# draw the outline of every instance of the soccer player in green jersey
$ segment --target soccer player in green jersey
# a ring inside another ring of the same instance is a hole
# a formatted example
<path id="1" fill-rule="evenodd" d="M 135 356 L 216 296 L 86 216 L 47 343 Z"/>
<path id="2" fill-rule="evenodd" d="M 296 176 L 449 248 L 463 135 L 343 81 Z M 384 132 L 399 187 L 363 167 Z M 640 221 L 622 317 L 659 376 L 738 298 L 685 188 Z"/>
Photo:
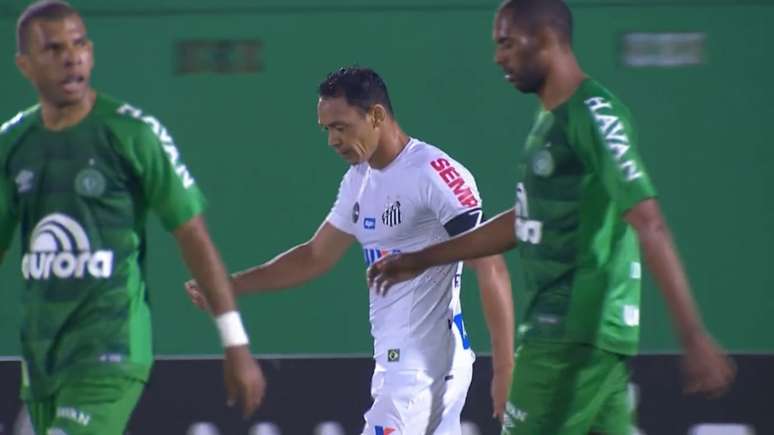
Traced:
<path id="1" fill-rule="evenodd" d="M 156 119 L 129 105 L 92 90 L 89 81 L 93 63 L 93 48 L 79 13 L 64 1 L 48 0 L 32 4 L 18 18 L 16 65 L 38 92 L 39 104 L 22 112 L 0 127 L 0 260 L 12 241 L 15 227 L 20 226 L 22 252 L 21 269 L 24 279 L 22 329 L 22 394 L 37 434 L 85 434 L 122 435 L 153 365 L 150 313 L 145 276 L 145 224 L 150 210 L 155 211 L 166 229 L 173 233 L 188 267 L 206 292 L 225 346 L 225 381 L 230 401 L 240 400 L 245 414 L 251 414 L 262 400 L 265 384 L 262 372 L 252 356 L 236 307 L 230 282 L 202 218 L 204 200 L 167 131 Z"/>
<path id="2" fill-rule="evenodd" d="M 720 394 L 731 382 L 734 371 L 729 359 L 705 331 L 691 295 L 687 279 L 657 201 L 654 187 L 639 155 L 630 112 L 617 97 L 582 71 L 572 51 L 572 16 L 562 0 L 508 0 L 499 7 L 494 22 L 495 62 L 503 68 L 507 80 L 523 93 L 537 93 L 542 104 L 524 147 L 523 158 L 517 168 L 516 205 L 485 225 L 446 242 L 416 252 L 387 257 L 369 269 L 369 280 L 382 291 L 430 266 L 503 252 L 518 244 L 529 296 L 525 318 L 520 322 L 513 383 L 503 429 L 503 434 L 566 435 L 597 433 L 620 435 L 633 433 L 631 409 L 627 401 L 627 357 L 636 353 L 638 343 L 641 275 L 640 252 L 663 293 L 683 347 L 687 391 Z"/>

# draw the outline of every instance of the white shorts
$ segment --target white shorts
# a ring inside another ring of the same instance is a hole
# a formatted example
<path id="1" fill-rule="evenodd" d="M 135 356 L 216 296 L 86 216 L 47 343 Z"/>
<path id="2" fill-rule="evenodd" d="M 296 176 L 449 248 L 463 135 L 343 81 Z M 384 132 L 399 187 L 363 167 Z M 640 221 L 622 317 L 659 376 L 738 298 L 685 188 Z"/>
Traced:
<path id="1" fill-rule="evenodd" d="M 424 371 L 410 370 L 375 371 L 372 378 L 371 394 L 374 400 L 371 407 L 364 416 L 366 424 L 363 435 L 461 435 L 460 415 L 465 402 L 472 375 L 472 365 L 454 368 L 448 375 L 434 378 Z"/>

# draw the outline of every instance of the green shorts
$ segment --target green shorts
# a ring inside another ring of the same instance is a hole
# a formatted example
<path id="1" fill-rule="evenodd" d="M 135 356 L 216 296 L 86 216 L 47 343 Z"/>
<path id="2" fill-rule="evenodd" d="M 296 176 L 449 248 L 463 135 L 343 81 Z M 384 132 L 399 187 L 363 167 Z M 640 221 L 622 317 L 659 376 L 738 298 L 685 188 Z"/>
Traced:
<path id="1" fill-rule="evenodd" d="M 64 384 L 55 395 L 44 400 L 30 400 L 26 402 L 31 421 L 37 435 L 122 435 L 143 390 L 145 384 L 139 380 L 119 377 L 98 377 L 94 378 L 86 378 Z"/>
<path id="2" fill-rule="evenodd" d="M 626 356 L 605 351 L 589 345 L 566 343 L 527 342 L 516 350 L 514 377 L 506 412 L 502 435 L 585 435 L 592 433 L 611 435 L 630 435 L 633 430 L 634 409 L 630 404 L 628 389 L 629 374 Z"/>

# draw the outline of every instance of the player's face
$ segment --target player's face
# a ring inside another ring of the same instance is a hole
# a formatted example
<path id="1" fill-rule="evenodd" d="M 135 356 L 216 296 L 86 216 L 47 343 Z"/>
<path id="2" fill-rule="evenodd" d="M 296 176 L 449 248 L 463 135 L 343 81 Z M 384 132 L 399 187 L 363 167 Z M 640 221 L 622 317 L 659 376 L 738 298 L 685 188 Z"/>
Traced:
<path id="1" fill-rule="evenodd" d="M 523 93 L 536 93 L 541 89 L 545 81 L 548 70 L 537 36 L 528 33 L 514 24 L 507 11 L 496 14 L 493 29 L 493 39 L 495 43 L 495 62 L 503 69 L 506 79 Z"/>
<path id="2" fill-rule="evenodd" d="M 343 96 L 333 98 L 320 98 L 318 102 L 318 123 L 328 133 L 328 144 L 347 162 L 354 165 L 370 159 L 377 147 L 379 138 L 379 125 L 373 109 L 366 114 L 360 109 L 349 104 Z"/>
<path id="3" fill-rule="evenodd" d="M 87 98 L 90 87 L 89 83 L 91 71 L 93 67 L 93 46 L 87 36 L 85 27 L 80 17 L 75 14 L 64 18 L 55 20 L 34 20 L 30 26 L 27 52 L 17 56 L 17 63 L 22 72 L 34 85 L 42 99 L 57 106 L 66 106 L 76 104 Z"/>

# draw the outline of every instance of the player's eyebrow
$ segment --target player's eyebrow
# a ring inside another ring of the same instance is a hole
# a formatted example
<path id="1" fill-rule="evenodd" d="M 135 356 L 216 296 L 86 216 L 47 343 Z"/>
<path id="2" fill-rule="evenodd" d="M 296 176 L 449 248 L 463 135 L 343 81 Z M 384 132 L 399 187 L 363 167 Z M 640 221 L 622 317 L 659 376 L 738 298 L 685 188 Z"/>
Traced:
<path id="1" fill-rule="evenodd" d="M 323 128 L 328 128 L 345 127 L 347 124 L 343 122 L 339 121 L 335 121 L 331 123 L 326 125 L 327 124 L 320 123 L 320 126 Z"/>
<path id="2" fill-rule="evenodd" d="M 64 47 L 64 43 L 60 41 L 52 40 L 54 41 L 50 40 L 44 43 L 43 48 L 46 49 L 51 49 L 56 51 L 60 50 Z"/>

